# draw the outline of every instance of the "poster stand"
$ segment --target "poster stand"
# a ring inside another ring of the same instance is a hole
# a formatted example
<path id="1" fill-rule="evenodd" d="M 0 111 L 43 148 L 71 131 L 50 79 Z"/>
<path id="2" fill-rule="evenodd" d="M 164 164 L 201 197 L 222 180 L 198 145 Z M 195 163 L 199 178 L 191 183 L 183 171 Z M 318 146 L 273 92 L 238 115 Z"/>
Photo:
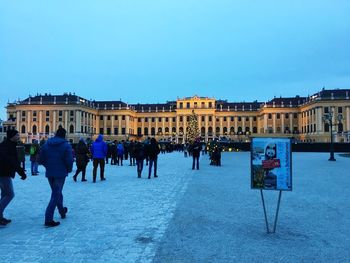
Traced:
<path id="1" fill-rule="evenodd" d="M 260 190 L 261 196 L 263 207 L 264 213 L 266 226 L 267 232 L 267 234 L 274 233 L 275 233 L 276 229 L 277 222 L 278 218 L 279 209 L 280 205 L 282 191 L 280 189 L 279 193 L 277 207 L 275 217 L 275 219 L 273 227 L 273 231 L 271 232 L 269 228 L 269 224 L 268 222 L 266 210 L 264 198 L 263 194 L 263 190 L 262 189 Z"/>

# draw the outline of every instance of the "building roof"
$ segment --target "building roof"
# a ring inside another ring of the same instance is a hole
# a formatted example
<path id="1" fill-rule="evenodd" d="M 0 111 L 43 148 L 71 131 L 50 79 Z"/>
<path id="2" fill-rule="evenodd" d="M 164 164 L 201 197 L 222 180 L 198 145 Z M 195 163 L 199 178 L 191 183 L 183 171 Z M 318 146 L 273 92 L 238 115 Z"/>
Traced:
<path id="1" fill-rule="evenodd" d="M 289 97 L 285 98 L 279 97 L 281 98 L 275 98 L 267 102 L 266 101 L 266 106 L 269 107 L 296 107 L 306 102 L 307 101 L 307 97 L 303 97 L 297 96 L 295 97 Z"/>

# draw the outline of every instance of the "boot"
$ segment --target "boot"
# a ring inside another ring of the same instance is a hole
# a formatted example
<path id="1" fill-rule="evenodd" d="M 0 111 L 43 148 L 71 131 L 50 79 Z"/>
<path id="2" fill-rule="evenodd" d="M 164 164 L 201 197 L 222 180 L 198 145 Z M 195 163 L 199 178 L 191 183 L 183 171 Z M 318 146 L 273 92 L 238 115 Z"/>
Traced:
<path id="1" fill-rule="evenodd" d="M 52 221 L 45 222 L 45 226 L 50 227 L 54 227 L 60 225 L 60 222 L 56 222 L 52 220 Z"/>

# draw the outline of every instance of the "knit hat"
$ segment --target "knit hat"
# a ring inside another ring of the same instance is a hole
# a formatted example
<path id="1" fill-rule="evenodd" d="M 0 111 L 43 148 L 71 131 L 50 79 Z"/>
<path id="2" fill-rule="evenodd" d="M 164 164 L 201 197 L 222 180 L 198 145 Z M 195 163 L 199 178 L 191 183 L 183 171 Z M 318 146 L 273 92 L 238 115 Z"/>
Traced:
<path id="1" fill-rule="evenodd" d="M 13 129 L 9 130 L 7 130 L 7 138 L 10 139 L 12 138 L 19 133 L 17 130 Z"/>
<path id="2" fill-rule="evenodd" d="M 65 129 L 60 127 L 56 132 L 56 136 L 61 138 L 65 138 L 66 134 L 66 130 Z"/>

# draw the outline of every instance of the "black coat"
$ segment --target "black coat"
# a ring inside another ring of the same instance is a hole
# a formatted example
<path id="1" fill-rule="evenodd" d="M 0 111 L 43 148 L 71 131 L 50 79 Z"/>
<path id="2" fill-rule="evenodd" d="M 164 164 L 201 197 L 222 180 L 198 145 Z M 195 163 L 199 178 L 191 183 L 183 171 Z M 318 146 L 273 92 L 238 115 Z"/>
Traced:
<path id="1" fill-rule="evenodd" d="M 135 149 L 135 154 L 134 152 L 136 160 L 144 160 L 146 157 L 145 148 L 143 144 L 136 144 Z"/>
<path id="2" fill-rule="evenodd" d="M 88 164 L 89 158 L 88 156 L 89 152 L 87 145 L 83 142 L 79 142 L 76 147 L 75 149 L 76 157 L 76 163 L 77 167 L 84 167 Z"/>
<path id="3" fill-rule="evenodd" d="M 160 152 L 160 150 L 158 144 L 159 143 L 152 143 L 147 146 L 147 154 L 150 160 L 155 160 Z"/>
<path id="4" fill-rule="evenodd" d="M 195 142 L 195 143 L 191 145 L 190 150 L 192 152 L 192 156 L 194 157 L 198 157 L 200 156 L 201 146 L 199 143 Z"/>
<path id="5" fill-rule="evenodd" d="M 0 144 L 0 177 L 10 177 L 14 178 L 16 171 L 19 175 L 24 176 L 25 174 L 24 169 L 20 167 L 20 161 L 18 160 L 17 149 L 16 150 L 17 143 L 13 142 L 9 140 L 6 140 L 1 143 Z"/>

